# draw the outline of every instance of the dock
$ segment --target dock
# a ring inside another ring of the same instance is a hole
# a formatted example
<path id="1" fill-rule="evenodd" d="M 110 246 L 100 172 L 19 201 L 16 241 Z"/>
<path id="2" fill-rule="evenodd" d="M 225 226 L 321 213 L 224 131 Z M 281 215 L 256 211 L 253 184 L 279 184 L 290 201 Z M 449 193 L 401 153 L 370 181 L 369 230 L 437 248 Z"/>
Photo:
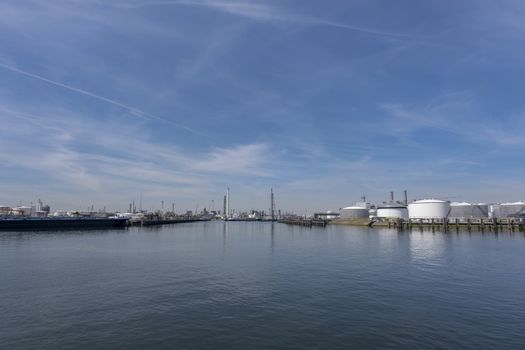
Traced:
<path id="1" fill-rule="evenodd" d="M 166 225 L 170 224 L 187 223 L 202 221 L 208 221 L 210 220 L 196 219 L 190 219 L 183 218 L 181 219 L 162 219 L 146 220 L 129 222 L 130 227 L 131 226 L 151 226 Z"/>
<path id="2" fill-rule="evenodd" d="M 328 224 L 326 220 L 312 219 L 292 218 L 294 219 L 283 219 L 276 221 L 279 223 L 290 225 L 307 226 L 305 227 L 319 226 L 324 227 Z"/>
<path id="3" fill-rule="evenodd" d="M 480 231 L 489 230 L 498 231 L 507 230 L 511 232 L 517 231 L 522 233 L 524 230 L 524 222 L 511 218 L 479 218 L 475 219 L 453 218 L 444 218 L 442 219 L 412 219 L 406 220 L 392 219 L 375 222 L 371 221 L 369 225 L 370 227 L 379 226 L 391 228 L 395 228 L 400 230 L 409 229 L 407 230 L 418 229 L 437 229 L 445 231 L 465 229 L 469 231 L 474 230 Z"/>

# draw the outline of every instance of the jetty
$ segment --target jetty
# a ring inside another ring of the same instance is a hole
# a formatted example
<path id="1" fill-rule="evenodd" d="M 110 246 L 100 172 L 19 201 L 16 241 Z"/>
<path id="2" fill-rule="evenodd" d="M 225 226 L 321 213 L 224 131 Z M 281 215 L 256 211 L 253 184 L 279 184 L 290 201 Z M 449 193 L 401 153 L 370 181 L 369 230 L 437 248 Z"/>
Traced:
<path id="1" fill-rule="evenodd" d="M 129 224 L 131 226 L 149 226 L 174 224 L 185 223 L 197 222 L 204 221 L 210 221 L 209 219 L 191 218 L 182 218 L 178 219 L 149 219 L 138 221 L 130 221 Z"/>
<path id="2" fill-rule="evenodd" d="M 279 223 L 290 225 L 307 226 L 306 227 L 318 226 L 325 227 L 329 221 L 325 220 L 315 219 L 293 218 L 286 218 L 288 219 L 283 219 L 276 221 Z"/>
<path id="3" fill-rule="evenodd" d="M 507 230 L 511 232 L 517 231 L 520 232 L 524 232 L 525 222 L 511 218 L 479 218 L 475 219 L 455 218 L 443 218 L 441 219 L 411 219 L 405 220 L 397 219 L 375 220 L 370 220 L 368 226 L 371 227 L 379 226 L 383 227 L 394 228 L 401 230 L 406 229 L 437 229 L 445 231 L 465 229 L 470 231 L 475 230 L 479 231 L 490 230 L 498 231 Z"/>

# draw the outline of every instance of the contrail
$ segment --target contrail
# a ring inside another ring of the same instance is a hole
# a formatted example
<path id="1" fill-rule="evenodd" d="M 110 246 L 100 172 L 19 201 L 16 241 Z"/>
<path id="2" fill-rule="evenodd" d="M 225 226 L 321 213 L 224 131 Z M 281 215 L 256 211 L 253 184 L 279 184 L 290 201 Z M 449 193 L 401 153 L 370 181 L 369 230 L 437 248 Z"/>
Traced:
<path id="1" fill-rule="evenodd" d="M 204 135 L 204 134 L 197 132 L 189 127 L 165 119 L 148 113 L 139 109 L 119 102 L 94 93 L 69 85 L 56 81 L 28 72 L 7 64 L 0 62 L 0 67 L 22 75 L 48 83 L 95 99 L 117 106 L 126 110 L 133 115 L 148 120 L 155 120 L 168 123 L 180 128 L 196 134 Z"/>
<path id="2" fill-rule="evenodd" d="M 333 21 L 320 19 L 320 18 L 283 13 L 275 10 L 274 8 L 266 5 L 255 3 L 247 3 L 228 1 L 190 0 L 161 0 L 144 3 L 138 3 L 118 4 L 114 6 L 125 8 L 140 8 L 154 6 L 168 6 L 172 5 L 179 6 L 187 6 L 206 7 L 211 8 L 231 14 L 259 21 L 275 21 L 292 22 L 309 25 L 315 25 L 332 27 L 378 36 L 410 39 L 410 35 L 393 32 L 382 31 L 363 27 L 355 26 Z"/>

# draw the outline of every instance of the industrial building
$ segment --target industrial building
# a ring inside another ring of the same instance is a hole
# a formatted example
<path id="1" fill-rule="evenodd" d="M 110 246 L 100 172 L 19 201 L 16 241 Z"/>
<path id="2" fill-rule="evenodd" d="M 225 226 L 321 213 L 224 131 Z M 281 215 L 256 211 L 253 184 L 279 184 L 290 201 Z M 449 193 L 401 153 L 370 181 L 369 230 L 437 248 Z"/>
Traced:
<path id="1" fill-rule="evenodd" d="M 12 208 L 9 206 L 0 205 L 0 215 L 7 215 L 11 212 Z"/>
<path id="2" fill-rule="evenodd" d="M 328 212 L 324 212 L 314 213 L 314 219 L 323 220 L 331 220 L 336 219 L 340 217 L 340 213 L 333 212 L 331 211 L 326 211 Z"/>

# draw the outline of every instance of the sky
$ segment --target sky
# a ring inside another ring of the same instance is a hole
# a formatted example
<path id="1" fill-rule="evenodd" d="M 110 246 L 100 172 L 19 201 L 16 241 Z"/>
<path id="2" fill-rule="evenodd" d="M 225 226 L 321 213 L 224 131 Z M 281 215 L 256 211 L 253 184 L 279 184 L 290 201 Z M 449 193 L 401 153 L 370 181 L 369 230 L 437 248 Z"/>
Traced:
<path id="1" fill-rule="evenodd" d="M 398 200 L 406 188 L 410 199 L 435 197 L 459 201 L 488 202 L 525 200 L 525 1 L 315 0 L 244 1 L 222 0 L 113 0 L 5 0 L 0 3 L 0 205 L 30 204 L 40 198 L 54 209 L 102 208 L 124 210 L 142 194 L 144 209 L 154 210 L 174 205 L 177 211 L 210 208 L 220 209 L 227 186 L 231 188 L 231 207 L 237 210 L 268 209 L 270 188 L 274 189 L 278 209 L 300 213 L 341 208 L 360 200 L 364 194 L 372 202 L 386 201 L 393 190 Z"/>

